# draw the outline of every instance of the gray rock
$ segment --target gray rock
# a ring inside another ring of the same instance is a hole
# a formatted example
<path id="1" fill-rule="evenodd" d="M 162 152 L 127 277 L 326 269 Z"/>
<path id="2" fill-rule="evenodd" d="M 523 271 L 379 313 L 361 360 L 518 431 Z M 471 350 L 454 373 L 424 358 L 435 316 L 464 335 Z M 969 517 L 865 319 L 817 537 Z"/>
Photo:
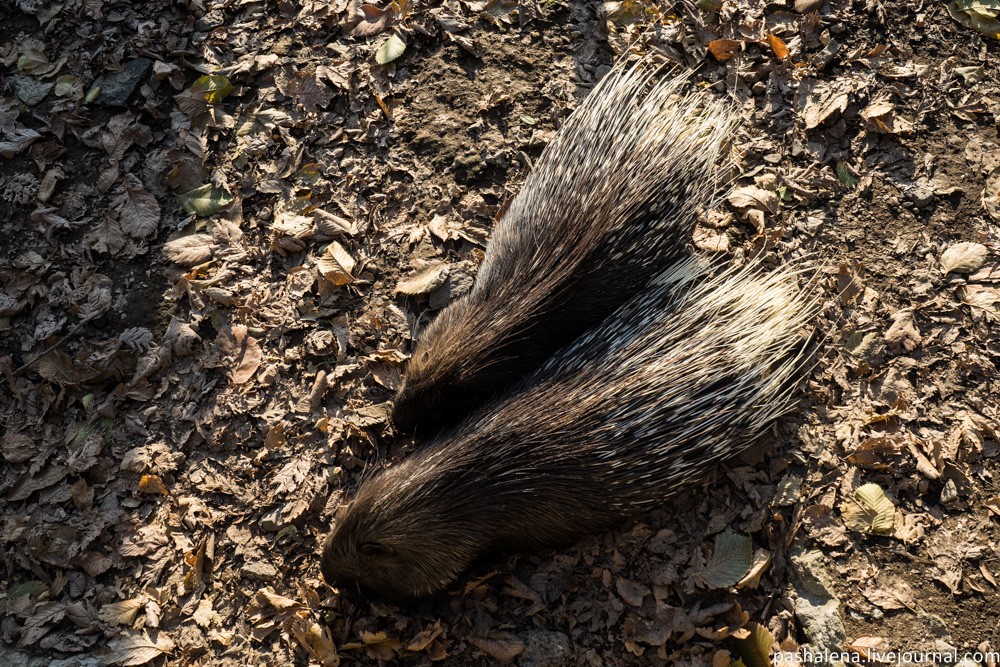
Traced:
<path id="1" fill-rule="evenodd" d="M 245 564 L 241 569 L 241 573 L 250 580 L 263 581 L 270 581 L 278 577 L 278 572 L 274 566 L 262 561 L 254 561 Z"/>
<path id="2" fill-rule="evenodd" d="M 122 107 L 127 106 L 139 88 L 149 77 L 153 63 L 149 58 L 137 58 L 128 62 L 121 71 L 105 75 L 98 84 L 101 91 L 96 103 L 108 106 Z"/>
<path id="3" fill-rule="evenodd" d="M 822 553 L 815 550 L 807 551 L 797 544 L 790 556 L 790 562 L 796 585 L 795 591 L 797 595 L 793 602 L 793 611 L 799 622 L 808 641 L 804 647 L 820 655 L 835 653 L 840 654 L 844 649 L 846 634 L 841 615 L 841 603 L 833 591 L 830 577 L 826 571 Z"/>

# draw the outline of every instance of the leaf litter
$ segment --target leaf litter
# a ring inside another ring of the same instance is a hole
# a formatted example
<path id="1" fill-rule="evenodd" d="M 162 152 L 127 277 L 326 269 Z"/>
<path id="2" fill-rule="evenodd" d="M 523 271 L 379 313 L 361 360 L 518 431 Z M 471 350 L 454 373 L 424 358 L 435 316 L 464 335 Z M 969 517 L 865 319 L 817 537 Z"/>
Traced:
<path id="1" fill-rule="evenodd" d="M 993 624 L 969 603 L 997 606 L 997 476 L 1000 290 L 994 145 L 989 130 L 1000 107 L 994 36 L 977 33 L 994 18 L 989 3 L 954 2 L 917 7 L 807 0 L 785 8 L 758 2 L 570 4 L 490 1 L 475 3 L 147 3 L 17 3 L 0 43 L 0 58 L 10 74 L 0 97 L 0 204 L 6 240 L 0 260 L 0 433 L 3 570 L 0 586 L 0 653 L 28 648 L 38 656 L 92 655 L 107 664 L 323 664 L 401 660 L 463 665 L 484 659 L 546 664 L 765 664 L 769 649 L 794 650 L 806 624 L 793 604 L 804 584 L 786 567 L 794 549 L 818 550 L 847 605 L 848 649 L 1000 646 Z M 707 94 L 728 95 L 743 118 L 733 195 L 700 229 L 698 246 L 714 251 L 819 250 L 839 267 L 829 277 L 838 315 L 823 322 L 829 349 L 811 376 L 799 413 L 777 425 L 771 456 L 741 458 L 648 517 L 554 553 L 499 556 L 455 586 L 458 592 L 413 611 L 379 602 L 357 605 L 322 586 L 316 565 L 317 546 L 334 513 L 372 461 L 400 459 L 414 445 L 392 434 L 387 407 L 420 324 L 469 287 L 493 221 L 566 115 L 614 56 L 631 48 L 691 68 Z"/>

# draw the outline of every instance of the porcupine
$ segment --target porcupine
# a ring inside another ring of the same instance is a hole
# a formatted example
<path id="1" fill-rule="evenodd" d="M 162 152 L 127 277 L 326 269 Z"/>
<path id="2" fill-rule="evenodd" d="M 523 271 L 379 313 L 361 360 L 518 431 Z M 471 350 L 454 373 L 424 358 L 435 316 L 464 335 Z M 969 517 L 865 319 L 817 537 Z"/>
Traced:
<path id="1" fill-rule="evenodd" d="M 365 481 L 336 518 L 320 559 L 325 580 L 345 590 L 366 587 L 393 598 L 429 595 L 449 585 L 475 558 L 501 550 L 531 550 L 568 543 L 589 533 L 600 532 L 633 515 L 657 507 L 682 484 L 698 480 L 719 461 L 742 450 L 792 406 L 811 343 L 799 334 L 818 313 L 816 286 L 800 289 L 798 283 L 808 265 L 802 261 L 767 273 L 754 264 L 713 272 L 693 258 L 682 261 L 649 292 L 632 300 L 603 323 L 555 355 L 502 399 L 491 402 L 402 462 Z"/>
<path id="2" fill-rule="evenodd" d="M 736 123 L 730 108 L 702 94 L 680 94 L 687 77 L 658 78 L 656 68 L 643 61 L 634 67 L 616 67 L 601 80 L 557 132 L 501 216 L 489 240 L 472 289 L 442 310 L 420 335 L 394 402 L 393 419 L 400 431 L 411 432 L 419 425 L 430 430 L 453 423 L 496 393 L 539 367 L 550 355 L 598 323 L 689 252 L 687 246 L 699 212 L 714 204 L 719 191 L 719 156 Z"/>

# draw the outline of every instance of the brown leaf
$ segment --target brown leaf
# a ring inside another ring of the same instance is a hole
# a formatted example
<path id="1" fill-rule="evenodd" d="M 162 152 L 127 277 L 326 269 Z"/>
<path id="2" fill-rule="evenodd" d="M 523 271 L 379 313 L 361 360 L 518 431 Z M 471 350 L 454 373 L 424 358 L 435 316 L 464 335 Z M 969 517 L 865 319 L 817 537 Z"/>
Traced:
<path id="1" fill-rule="evenodd" d="M 785 60 L 789 55 L 789 49 L 783 40 L 779 37 L 770 33 L 767 37 L 767 41 L 775 55 L 780 60 Z"/>
<path id="2" fill-rule="evenodd" d="M 412 296 L 427 294 L 444 284 L 450 274 L 450 265 L 444 262 L 433 262 L 400 281 L 394 289 L 396 293 Z"/>
<path id="3" fill-rule="evenodd" d="M 912 309 L 898 311 L 893 317 L 893 323 L 886 332 L 884 336 L 886 342 L 894 347 L 898 350 L 901 347 L 908 352 L 912 351 L 921 345 L 921 335 L 914 322 Z"/>
<path id="4" fill-rule="evenodd" d="M 342 286 L 353 282 L 354 278 L 353 273 L 355 266 L 355 261 L 344 247 L 339 242 L 335 241 L 328 245 L 324 253 L 317 261 L 317 267 L 321 275 L 336 286 Z"/>
<path id="5" fill-rule="evenodd" d="M 135 619 L 138 613 L 147 603 L 147 599 L 144 595 L 135 598 L 113 603 L 103 605 L 97 613 L 98 618 L 113 627 L 120 625 L 130 626 Z"/>
<path id="6" fill-rule="evenodd" d="M 174 649 L 174 643 L 165 632 L 156 632 L 151 636 L 147 630 L 140 633 L 129 632 L 108 642 L 108 652 L 101 657 L 107 664 L 119 664 L 125 667 L 143 665 Z"/>
<path id="7" fill-rule="evenodd" d="M 262 362 L 263 356 L 259 343 L 256 339 L 248 335 L 247 327 L 243 325 L 234 325 L 230 332 L 221 331 L 216 341 L 220 350 L 231 365 L 227 372 L 233 384 L 243 384 L 250 380 L 256 372 Z"/>
<path id="8" fill-rule="evenodd" d="M 951 272 L 960 273 L 973 273 L 981 267 L 987 256 L 988 252 L 986 246 L 973 242 L 959 242 L 948 247 L 942 254 L 940 260 L 942 272 L 946 274 Z"/>
<path id="9" fill-rule="evenodd" d="M 124 232 L 134 238 L 142 239 L 154 236 L 160 224 L 161 214 L 160 206 L 156 200 L 144 187 L 141 181 L 135 175 L 127 174 L 124 180 L 124 184 L 126 196 L 119 214 L 119 225 Z"/>
<path id="10" fill-rule="evenodd" d="M 194 266 L 208 261 L 213 256 L 212 237 L 207 234 L 191 234 L 166 243 L 163 247 L 163 254 L 170 261 L 183 266 Z"/>
<path id="11" fill-rule="evenodd" d="M 140 493 L 168 495 L 168 491 L 159 476 L 155 475 L 144 475 L 140 478 L 139 489 Z"/>
<path id="12" fill-rule="evenodd" d="M 503 663 L 510 663 L 519 655 L 524 652 L 525 647 L 524 643 L 518 636 L 508 632 L 500 632 L 489 637 L 481 636 L 469 636 L 469 642 L 494 659 Z"/>
<path id="13" fill-rule="evenodd" d="M 720 62 L 726 62 L 740 52 L 742 44 L 740 40 L 724 39 L 717 39 L 709 42 L 708 48 L 713 57 Z"/>

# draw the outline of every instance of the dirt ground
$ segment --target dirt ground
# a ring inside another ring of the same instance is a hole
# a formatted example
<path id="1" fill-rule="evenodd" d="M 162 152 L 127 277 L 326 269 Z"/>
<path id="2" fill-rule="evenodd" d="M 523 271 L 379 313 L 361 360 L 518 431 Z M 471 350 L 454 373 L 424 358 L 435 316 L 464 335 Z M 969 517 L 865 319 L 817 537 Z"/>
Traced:
<path id="1" fill-rule="evenodd" d="M 770 649 L 802 657 L 805 651 L 1000 651 L 1000 385 L 1000 154 L 998 42 L 964 22 L 963 3 L 817 0 L 587 3 L 498 1 L 368 5 L 346 0 L 123 2 L 0 0 L 0 617 L 0 664 L 79 665 L 494 664 L 555 665 L 761 665 Z M 402 606 L 343 598 L 321 582 L 316 554 L 333 517 L 368 468 L 403 457 L 415 444 L 394 432 L 387 411 L 419 328 L 471 283 L 495 218 L 561 123 L 611 63 L 630 52 L 688 68 L 703 94 L 729 100 L 744 121 L 734 143 L 734 192 L 693 239 L 704 252 L 814 254 L 825 261 L 825 342 L 796 413 L 777 424 L 772 436 L 654 514 L 562 550 L 487 558 L 437 599 Z M 751 575 L 735 586 L 704 586 L 731 532 L 744 536 Z M 943 658 L 920 653 L 914 664 L 938 664 Z"/>

